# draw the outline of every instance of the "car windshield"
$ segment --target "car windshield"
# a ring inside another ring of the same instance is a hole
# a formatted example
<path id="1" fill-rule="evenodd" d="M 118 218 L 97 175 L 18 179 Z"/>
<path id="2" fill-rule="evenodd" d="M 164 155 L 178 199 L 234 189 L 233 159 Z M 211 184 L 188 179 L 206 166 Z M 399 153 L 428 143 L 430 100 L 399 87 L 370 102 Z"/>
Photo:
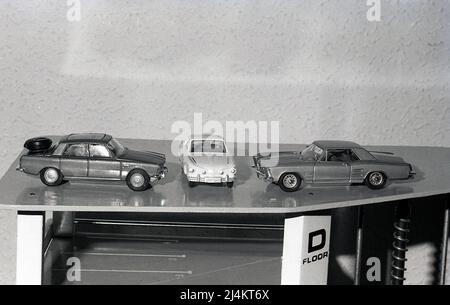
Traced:
<path id="1" fill-rule="evenodd" d="M 301 152 L 301 156 L 306 160 L 309 160 L 318 161 L 320 157 L 323 153 L 323 149 L 315 145 L 316 144 L 311 144 L 305 149 Z"/>
<path id="2" fill-rule="evenodd" d="M 126 148 L 115 139 L 113 138 L 108 144 L 109 149 L 117 156 L 119 156 L 123 154 L 125 152 Z"/>
<path id="3" fill-rule="evenodd" d="M 191 143 L 191 150 L 190 148 L 191 153 L 218 153 L 222 154 L 227 152 L 225 144 L 223 140 L 193 140 Z"/>

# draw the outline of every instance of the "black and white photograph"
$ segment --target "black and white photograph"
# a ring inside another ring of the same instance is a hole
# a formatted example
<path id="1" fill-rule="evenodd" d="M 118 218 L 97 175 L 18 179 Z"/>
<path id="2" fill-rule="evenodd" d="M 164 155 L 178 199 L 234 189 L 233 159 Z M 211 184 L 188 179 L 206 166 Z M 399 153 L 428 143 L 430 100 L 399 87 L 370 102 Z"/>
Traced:
<path id="1" fill-rule="evenodd" d="M 444 0 L 0 0 L 0 258 L 0 285 L 57 286 L 139 285 L 170 288 L 164 294 L 184 304 L 269 304 L 293 286 L 355 286 L 448 285 L 450 281 L 449 261 L 450 161 L 450 1 Z"/>

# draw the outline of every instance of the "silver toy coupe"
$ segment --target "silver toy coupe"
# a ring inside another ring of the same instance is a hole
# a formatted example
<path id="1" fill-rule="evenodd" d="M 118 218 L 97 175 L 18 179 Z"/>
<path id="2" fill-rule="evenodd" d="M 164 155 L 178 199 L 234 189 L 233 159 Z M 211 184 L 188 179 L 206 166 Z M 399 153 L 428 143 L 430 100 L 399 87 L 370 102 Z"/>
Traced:
<path id="1" fill-rule="evenodd" d="M 203 135 L 205 136 L 193 136 L 181 143 L 180 148 L 180 160 L 183 174 L 186 176 L 190 186 L 194 186 L 198 183 L 226 183 L 229 188 L 233 187 L 237 171 L 233 157 L 229 155 L 227 147 L 223 138 L 216 136 Z"/>
<path id="2" fill-rule="evenodd" d="M 131 150 L 123 146 L 110 135 L 102 134 L 74 134 L 64 137 L 55 145 L 50 138 L 36 138 L 28 140 L 24 145 L 29 152 L 21 157 L 18 170 L 27 174 L 39 176 L 44 184 L 48 186 L 57 186 L 68 180 L 93 180 L 116 181 L 126 181 L 129 188 L 135 191 L 143 191 L 151 187 L 152 183 L 164 178 L 167 172 L 165 155 L 153 152 L 142 152 Z"/>
<path id="3" fill-rule="evenodd" d="M 414 177 L 415 173 L 410 164 L 405 162 L 402 158 L 394 156 L 390 153 L 380 152 L 370 152 L 356 143 L 344 141 L 316 141 L 302 151 L 281 152 L 264 156 L 260 154 L 253 157 L 254 165 L 256 169 L 258 178 L 278 184 L 281 189 L 287 192 L 293 192 L 298 190 L 303 182 L 309 184 L 321 183 L 326 184 L 343 184 L 364 183 L 371 189 L 382 189 L 388 180 L 408 179 Z"/>

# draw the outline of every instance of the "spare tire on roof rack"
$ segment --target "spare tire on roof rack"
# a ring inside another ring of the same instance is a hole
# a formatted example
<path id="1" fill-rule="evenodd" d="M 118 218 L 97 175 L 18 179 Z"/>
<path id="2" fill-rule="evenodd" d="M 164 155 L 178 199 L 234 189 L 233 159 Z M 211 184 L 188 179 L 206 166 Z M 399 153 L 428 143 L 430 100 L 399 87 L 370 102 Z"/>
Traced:
<path id="1" fill-rule="evenodd" d="M 43 152 L 46 151 L 51 148 L 52 144 L 53 143 L 51 139 L 44 137 L 37 137 L 39 138 L 34 138 L 30 139 L 25 142 L 24 147 L 33 153 Z"/>

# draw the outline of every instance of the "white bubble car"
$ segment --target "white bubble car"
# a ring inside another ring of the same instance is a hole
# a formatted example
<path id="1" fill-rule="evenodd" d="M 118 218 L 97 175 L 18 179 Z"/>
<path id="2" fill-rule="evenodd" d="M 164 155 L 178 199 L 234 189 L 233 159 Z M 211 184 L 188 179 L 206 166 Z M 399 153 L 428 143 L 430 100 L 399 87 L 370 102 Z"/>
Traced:
<path id="1" fill-rule="evenodd" d="M 225 142 L 223 138 L 215 135 L 203 135 L 199 136 L 191 136 L 180 144 L 180 160 L 183 174 L 185 175 L 191 187 L 201 183 L 204 184 L 226 184 L 229 188 L 233 187 L 237 172 L 234 158 L 230 155 Z"/>

